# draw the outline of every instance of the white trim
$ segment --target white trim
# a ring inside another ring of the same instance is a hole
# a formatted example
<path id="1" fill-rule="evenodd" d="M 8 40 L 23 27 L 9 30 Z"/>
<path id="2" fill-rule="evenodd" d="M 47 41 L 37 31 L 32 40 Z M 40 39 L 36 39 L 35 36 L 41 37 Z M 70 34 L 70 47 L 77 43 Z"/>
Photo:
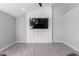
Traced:
<path id="1" fill-rule="evenodd" d="M 0 50 L 1 51 L 11 46 L 17 42 L 12 42 L 14 43 L 9 44 L 1 49 Z"/>
<path id="2" fill-rule="evenodd" d="M 66 45 L 79 52 L 79 50 L 71 45 L 63 41 L 53 41 L 57 43 L 59 42 L 64 43 Z"/>
<path id="3" fill-rule="evenodd" d="M 53 43 L 51 42 L 26 42 L 29 43 Z"/>
<path id="4" fill-rule="evenodd" d="M 67 45 L 73 49 L 79 52 L 79 50 L 71 45 L 63 41 L 61 42 Z"/>
<path id="5" fill-rule="evenodd" d="M 59 42 L 62 43 L 62 41 L 52 41 L 57 43 Z"/>
<path id="6" fill-rule="evenodd" d="M 51 42 L 30 42 L 26 41 L 28 42 L 24 41 L 16 41 L 16 43 L 53 43 Z"/>
<path id="7" fill-rule="evenodd" d="M 25 41 L 16 41 L 16 43 L 28 43 Z"/>

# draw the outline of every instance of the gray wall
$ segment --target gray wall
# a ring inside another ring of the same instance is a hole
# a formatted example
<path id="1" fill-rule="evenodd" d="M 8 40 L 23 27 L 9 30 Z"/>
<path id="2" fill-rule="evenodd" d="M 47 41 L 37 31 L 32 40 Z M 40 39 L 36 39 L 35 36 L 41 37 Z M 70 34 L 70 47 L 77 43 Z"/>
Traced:
<path id="1" fill-rule="evenodd" d="M 26 35 L 26 30 L 28 26 L 26 26 L 27 23 L 30 23 L 25 20 L 29 20 L 25 18 L 29 18 L 29 17 L 49 17 L 52 18 L 52 16 L 53 16 L 52 22 L 53 21 L 53 25 L 51 23 L 52 27 L 51 28 L 53 27 L 53 29 L 52 30 L 53 30 L 53 32 L 52 31 L 48 31 L 51 32 L 50 34 L 53 33 L 53 39 L 52 39 L 54 42 L 61 41 L 62 38 L 62 32 L 61 32 L 62 31 L 63 10 L 61 8 L 57 8 L 57 7 L 51 8 L 51 6 L 50 7 L 45 7 L 45 8 L 44 7 L 37 10 L 29 13 L 29 12 L 26 14 L 27 16 L 24 16 L 17 18 L 17 20 L 16 20 L 16 36 L 17 36 L 17 41 L 19 41 L 19 42 L 25 42 L 27 39 L 26 39 L 27 38 L 28 34 Z M 35 33 L 37 36 L 36 31 L 34 33 L 32 33 L 34 31 L 30 30 L 31 31 L 31 36 L 33 36 L 32 34 L 34 34 Z M 43 30 L 43 32 L 45 32 L 47 34 L 48 30 Z M 38 30 L 38 31 L 41 31 L 39 32 L 40 34 L 40 35 L 42 30 Z M 42 9 L 46 9 L 44 11 Z M 53 11 L 53 15 L 52 15 L 52 11 Z M 39 37 L 39 40 L 40 40 L 39 42 L 41 41 Z M 45 40 L 42 40 L 42 41 L 45 41 L 46 39 Z M 43 13 L 40 12 L 43 11 Z M 31 39 L 30 41 L 32 41 Z M 50 41 L 50 40 L 47 40 Z M 41 14 L 43 14 L 41 15 Z M 49 16 L 49 15 L 51 15 Z M 35 15 L 36 14 L 36 15 Z M 27 22 L 27 23 L 26 22 Z M 28 28 L 29 29 L 29 28 Z M 28 30 L 27 30 L 28 31 Z M 45 31 L 46 31 L 46 32 Z M 38 33 L 38 32 L 37 32 Z M 30 35 L 30 34 L 29 34 Z M 41 36 L 42 37 L 42 36 Z M 38 37 L 37 38 L 38 38 Z"/>
<path id="2" fill-rule="evenodd" d="M 1 49 L 7 46 L 8 45 L 12 44 L 16 39 L 16 33 L 15 35 L 16 31 L 16 22 L 15 18 L 9 15 L 8 14 L 1 11 L 0 12 L 0 49 Z"/>
<path id="3" fill-rule="evenodd" d="M 64 15 L 63 12 L 64 12 L 62 8 L 54 7 L 53 10 L 53 42 L 61 42 L 62 40 L 62 33 L 63 21 L 64 17 L 62 16 Z"/>
<path id="4" fill-rule="evenodd" d="M 51 43 L 52 41 L 52 19 L 53 21 L 52 16 L 52 5 L 48 6 L 42 7 L 41 8 L 32 12 L 28 13 L 27 12 L 27 16 L 26 23 L 27 21 L 26 25 L 27 29 L 26 27 L 27 31 L 26 33 L 27 37 L 27 42 L 30 43 Z M 48 29 L 31 29 L 29 25 L 30 25 L 30 20 L 29 22 L 30 18 L 46 18 L 44 17 L 48 18 Z"/>
<path id="5" fill-rule="evenodd" d="M 37 43 L 41 43 L 52 42 L 52 6 L 46 6 L 48 7 L 43 7 L 39 9 L 32 12 L 29 12 L 25 15 L 27 16 L 23 16 L 19 18 L 17 18 L 16 23 L 16 31 L 17 41 L 22 42 L 28 42 Z M 39 29 L 35 30 L 34 28 L 34 30 L 29 28 L 30 27 L 29 24 L 29 18 L 31 17 L 48 17 L 49 19 L 49 29 L 41 29 L 43 30 Z M 37 38 L 38 38 L 38 39 L 37 40 Z"/>
<path id="6" fill-rule="evenodd" d="M 65 42 L 76 49 L 77 50 L 79 51 L 79 7 L 78 7 L 74 9 L 64 15 L 63 28 L 63 34 L 62 35 L 64 43 Z"/>
<path id="7" fill-rule="evenodd" d="M 23 16 L 16 19 L 16 37 L 17 41 L 21 42 L 25 42 L 26 40 L 26 16 Z"/>

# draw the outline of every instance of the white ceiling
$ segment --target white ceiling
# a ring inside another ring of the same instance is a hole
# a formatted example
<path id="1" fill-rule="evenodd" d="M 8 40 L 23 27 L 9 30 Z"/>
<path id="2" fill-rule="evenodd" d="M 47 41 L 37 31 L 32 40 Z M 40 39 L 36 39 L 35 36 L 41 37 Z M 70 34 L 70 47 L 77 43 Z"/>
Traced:
<path id="1" fill-rule="evenodd" d="M 38 4 L 39 3 L 0 3 L 0 10 L 9 14 L 15 17 L 19 17 L 25 15 L 27 13 L 38 9 L 41 8 Z M 63 13 L 65 13 L 77 7 L 79 7 L 79 4 L 77 3 L 43 3 L 43 7 L 49 5 L 53 5 L 54 8 L 61 8 L 59 9 L 65 12 Z"/>
<path id="2" fill-rule="evenodd" d="M 1 11 L 5 12 L 15 17 L 19 17 L 25 14 L 25 13 L 33 11 L 38 9 L 41 8 L 38 4 L 38 3 L 0 3 L 0 9 Z M 43 8 L 44 6 L 51 5 L 50 3 L 43 3 Z M 24 8 L 25 8 L 25 9 Z M 23 9 L 24 9 L 24 10 Z"/>
<path id="3" fill-rule="evenodd" d="M 52 7 L 59 9 L 63 12 L 63 14 L 67 13 L 72 10 L 78 7 L 79 7 L 79 3 L 56 3 L 52 5 L 54 6 Z"/>

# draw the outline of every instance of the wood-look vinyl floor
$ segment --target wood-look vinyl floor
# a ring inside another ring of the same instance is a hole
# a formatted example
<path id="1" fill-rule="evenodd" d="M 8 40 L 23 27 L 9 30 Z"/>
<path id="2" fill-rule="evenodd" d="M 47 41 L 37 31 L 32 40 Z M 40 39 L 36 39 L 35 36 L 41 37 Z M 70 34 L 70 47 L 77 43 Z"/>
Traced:
<path id="1" fill-rule="evenodd" d="M 73 49 L 62 43 L 15 43 L 15 44 L 4 50 L 0 52 L 0 53 L 4 53 L 8 55 L 9 56 L 65 56 L 70 53 L 75 53 L 79 54 L 79 52 L 78 52 Z"/>

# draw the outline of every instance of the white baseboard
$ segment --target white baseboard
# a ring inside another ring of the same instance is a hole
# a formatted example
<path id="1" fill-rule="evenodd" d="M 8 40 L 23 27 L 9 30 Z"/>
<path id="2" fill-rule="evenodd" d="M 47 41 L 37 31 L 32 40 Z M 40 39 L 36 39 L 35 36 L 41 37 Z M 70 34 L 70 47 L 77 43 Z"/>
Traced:
<path id="1" fill-rule="evenodd" d="M 79 52 L 79 49 L 78 49 L 67 43 L 63 41 L 61 42 L 63 43 L 75 50 Z"/>
<path id="2" fill-rule="evenodd" d="M 1 49 L 0 50 L 1 51 L 13 45 L 14 44 L 16 43 L 14 42 L 6 46 Z"/>
<path id="3" fill-rule="evenodd" d="M 32 42 L 20 41 L 16 41 L 16 43 L 53 43 L 51 42 Z"/>
<path id="4" fill-rule="evenodd" d="M 16 41 L 16 43 L 28 43 L 25 41 Z"/>
<path id="5" fill-rule="evenodd" d="M 63 41 L 53 41 L 57 43 L 59 43 L 57 42 L 64 43 L 66 45 L 79 52 L 79 50 L 71 45 Z"/>
<path id="6" fill-rule="evenodd" d="M 16 43 L 53 43 L 51 42 L 35 42 L 23 41 L 16 41 Z"/>
<path id="7" fill-rule="evenodd" d="M 58 43 L 58 42 L 62 43 L 62 41 L 54 41 L 52 42 Z"/>

